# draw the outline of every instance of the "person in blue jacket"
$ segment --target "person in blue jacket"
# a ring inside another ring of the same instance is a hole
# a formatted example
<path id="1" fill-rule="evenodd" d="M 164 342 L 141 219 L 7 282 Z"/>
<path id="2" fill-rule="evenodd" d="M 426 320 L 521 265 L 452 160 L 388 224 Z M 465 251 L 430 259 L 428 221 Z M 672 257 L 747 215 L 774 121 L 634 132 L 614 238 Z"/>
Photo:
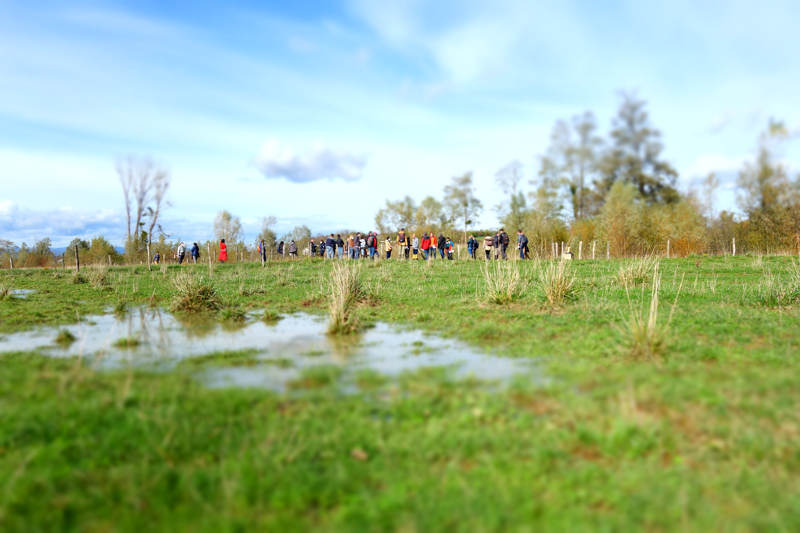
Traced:
<path id="1" fill-rule="evenodd" d="M 197 243 L 195 242 L 192 247 L 190 251 L 192 259 L 194 263 L 198 263 L 197 262 L 199 258 L 199 247 Z"/>

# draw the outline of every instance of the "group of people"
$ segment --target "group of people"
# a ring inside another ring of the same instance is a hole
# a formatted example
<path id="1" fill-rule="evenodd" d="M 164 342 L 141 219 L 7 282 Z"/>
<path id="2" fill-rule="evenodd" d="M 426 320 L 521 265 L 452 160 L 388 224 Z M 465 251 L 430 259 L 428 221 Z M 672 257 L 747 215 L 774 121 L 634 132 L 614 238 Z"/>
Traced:
<path id="1" fill-rule="evenodd" d="M 339 234 L 332 234 L 317 242 L 312 237 L 308 246 L 309 257 L 362 259 L 369 258 L 373 259 L 380 255 L 379 246 L 380 242 L 377 232 L 370 231 L 366 234 L 358 233 L 344 238 Z M 420 239 L 415 233 L 408 237 L 402 228 L 398 233 L 394 243 L 389 235 L 384 242 L 385 259 L 390 259 L 394 250 L 398 248 L 400 257 L 407 259 L 435 259 L 438 254 L 441 259 L 453 260 L 454 243 L 452 239 L 440 233 L 438 237 L 432 232 L 423 234 Z M 482 244 L 487 260 L 508 259 L 507 252 L 511 240 L 508 235 L 502 228 L 493 235 L 486 235 L 481 242 L 470 234 L 467 241 L 467 250 L 471 259 L 477 259 L 476 255 Z M 298 257 L 298 245 L 292 240 L 287 244 L 281 240 L 277 247 L 277 254 L 283 257 L 287 254 L 291 258 Z M 518 229 L 517 246 L 520 259 L 529 258 L 528 238 Z M 225 263 L 228 259 L 226 240 L 221 238 L 218 261 Z M 182 241 L 178 247 L 176 256 L 179 264 L 184 262 L 186 254 L 186 245 Z M 198 243 L 193 243 L 189 253 L 193 262 L 197 264 L 200 254 Z M 262 261 L 267 261 L 267 249 L 264 239 L 256 246 Z M 159 264 L 161 259 L 160 254 L 157 250 L 152 260 L 154 264 Z"/>
<path id="2" fill-rule="evenodd" d="M 370 231 L 366 234 L 358 233 L 343 238 L 340 234 L 330 234 L 327 238 L 316 240 L 312 238 L 309 243 L 307 252 L 310 257 L 362 259 L 367 258 L 373 259 L 380 254 L 379 248 L 380 242 L 377 232 Z M 432 232 L 423 234 L 421 238 L 414 234 L 409 237 L 402 227 L 393 243 L 391 236 L 387 236 L 384 242 L 385 259 L 390 259 L 396 247 L 401 258 L 410 259 L 435 259 L 438 254 L 441 259 L 453 260 L 454 243 L 452 239 L 440 233 L 438 237 Z M 510 238 L 502 227 L 494 236 L 486 235 L 482 242 L 486 259 L 508 259 L 507 250 L 510 245 Z M 529 258 L 528 238 L 518 229 L 517 247 L 521 259 Z M 298 247 L 293 239 L 287 246 L 284 241 L 280 241 L 277 247 L 278 254 L 284 256 L 287 251 L 290 257 L 297 257 Z M 477 259 L 476 255 L 482 243 L 472 235 L 468 235 L 467 248 L 470 258 Z M 257 247 L 262 259 L 266 261 L 266 247 L 263 239 Z M 222 248 L 220 254 L 222 261 Z"/>

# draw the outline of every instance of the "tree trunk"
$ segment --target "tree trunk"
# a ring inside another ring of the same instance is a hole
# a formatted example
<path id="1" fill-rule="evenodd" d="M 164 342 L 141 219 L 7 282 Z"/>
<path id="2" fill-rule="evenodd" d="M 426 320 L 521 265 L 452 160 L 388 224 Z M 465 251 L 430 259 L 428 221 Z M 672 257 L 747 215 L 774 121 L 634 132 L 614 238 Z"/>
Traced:
<path id="1" fill-rule="evenodd" d="M 78 247 L 79 246 L 75 245 L 75 254 L 76 268 L 76 272 L 80 272 L 79 253 Z"/>

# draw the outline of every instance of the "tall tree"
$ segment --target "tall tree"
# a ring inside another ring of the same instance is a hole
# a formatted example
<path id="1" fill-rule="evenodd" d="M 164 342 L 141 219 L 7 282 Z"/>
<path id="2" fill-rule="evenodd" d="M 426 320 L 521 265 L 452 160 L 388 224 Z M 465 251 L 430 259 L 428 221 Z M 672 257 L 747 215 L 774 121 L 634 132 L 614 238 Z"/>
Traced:
<path id="1" fill-rule="evenodd" d="M 273 228 L 276 223 L 276 218 L 270 214 L 269 216 L 262 218 L 261 230 L 255 241 L 256 247 L 263 239 L 266 248 L 274 248 L 277 244 L 277 235 Z"/>
<path id="2" fill-rule="evenodd" d="M 214 221 L 214 233 L 217 239 L 218 240 L 225 239 L 227 243 L 237 242 L 243 240 L 243 233 L 240 218 L 225 210 L 219 212 Z"/>
<path id="3" fill-rule="evenodd" d="M 149 220 L 148 240 L 148 244 L 152 243 L 153 230 L 158 227 L 159 232 L 163 233 L 158 222 L 159 217 L 163 209 L 169 206 L 169 202 L 166 201 L 166 195 L 170 185 L 171 175 L 169 170 L 161 167 L 157 167 L 151 178 L 151 187 L 150 204 L 147 208 L 147 216 Z"/>
<path id="4" fill-rule="evenodd" d="M 660 159 L 663 146 L 660 140 L 660 131 L 651 126 L 648 115 L 645 109 L 646 101 L 637 99 L 633 94 L 623 94 L 623 101 L 613 122 L 613 128 L 610 135 L 614 144 L 600 161 L 599 168 L 602 178 L 598 184 L 598 192 L 602 197 L 608 193 L 615 182 L 622 181 L 633 185 L 648 203 L 673 203 L 679 200 L 680 196 L 675 187 L 678 174 L 669 163 Z"/>
<path id="5" fill-rule="evenodd" d="M 468 172 L 460 176 L 453 177 L 450 185 L 445 186 L 444 191 L 444 204 L 447 208 L 450 214 L 450 220 L 453 224 L 459 221 L 463 223 L 464 233 L 464 242 L 466 245 L 467 237 L 467 227 L 477 221 L 477 218 L 483 209 L 482 202 L 474 195 L 472 176 L 472 172 Z"/>
<path id="6" fill-rule="evenodd" d="M 572 118 L 571 124 L 565 121 L 557 121 L 551 134 L 551 143 L 546 156 L 542 157 L 540 174 L 544 176 L 564 190 L 572 208 L 572 216 L 574 220 L 580 220 L 590 215 L 592 210 L 590 205 L 591 193 L 588 181 L 596 174 L 600 148 L 604 141 L 595 133 L 597 128 L 594 115 L 588 111 L 581 115 L 577 115 Z"/>
<path id="7" fill-rule="evenodd" d="M 775 121 L 771 119 L 766 130 L 760 134 L 758 144 L 758 152 L 755 162 L 746 162 L 737 179 L 737 185 L 740 189 L 737 193 L 737 202 L 744 212 L 751 214 L 757 211 L 765 211 L 786 205 L 790 200 L 792 191 L 785 167 L 776 161 L 783 144 L 789 137 L 788 132 L 783 122 Z"/>
<path id="8" fill-rule="evenodd" d="M 148 205 L 160 195 L 163 202 L 163 196 L 169 186 L 169 171 L 148 157 L 140 157 L 130 156 L 116 161 L 116 171 L 123 191 L 127 220 L 127 236 L 129 241 L 134 237 L 138 238 L 139 233 L 143 224 L 142 219 L 148 215 Z M 135 224 L 132 228 L 132 209 L 135 209 Z M 152 211 L 158 211 L 161 206 L 157 205 Z"/>
<path id="9" fill-rule="evenodd" d="M 520 229 L 524 223 L 526 205 L 524 193 L 519 190 L 519 185 L 524 176 L 523 165 L 519 161 L 514 160 L 499 170 L 495 174 L 495 183 L 503 192 L 508 198 L 507 203 L 502 203 L 496 206 L 495 209 L 499 217 L 507 225 L 514 229 Z"/>
<path id="10" fill-rule="evenodd" d="M 443 207 L 441 203 L 432 196 L 428 196 L 422 200 L 415 215 L 416 226 L 418 232 L 422 232 L 433 231 L 437 226 L 441 227 L 443 223 Z"/>
<path id="11" fill-rule="evenodd" d="M 410 196 L 406 196 L 404 199 L 393 202 L 386 200 L 386 206 L 378 211 L 375 216 L 376 227 L 381 234 L 386 233 L 403 228 L 410 228 L 414 226 L 418 207 L 415 202 Z"/>

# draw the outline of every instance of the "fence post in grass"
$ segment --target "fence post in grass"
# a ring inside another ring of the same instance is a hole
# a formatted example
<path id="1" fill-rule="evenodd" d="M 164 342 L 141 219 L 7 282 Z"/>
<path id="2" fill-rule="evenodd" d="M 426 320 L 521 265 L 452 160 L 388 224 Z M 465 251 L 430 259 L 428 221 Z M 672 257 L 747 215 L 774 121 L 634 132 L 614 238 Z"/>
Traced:
<path id="1" fill-rule="evenodd" d="M 596 240 L 593 240 L 592 245 L 592 260 L 595 260 L 595 256 Z"/>
<path id="2" fill-rule="evenodd" d="M 209 266 L 209 276 L 211 272 L 211 255 L 210 242 L 207 242 L 207 254 Z"/>
<path id="3" fill-rule="evenodd" d="M 607 241 L 607 260 L 610 260 L 610 241 Z"/>
<path id="4" fill-rule="evenodd" d="M 579 260 L 582 259 L 582 241 L 579 241 Z"/>
<path id="5" fill-rule="evenodd" d="M 110 267 L 112 263 L 110 255 L 108 255 L 108 263 Z"/>
<path id="6" fill-rule="evenodd" d="M 666 258 L 668 259 L 670 256 L 670 241 L 668 238 L 667 242 L 666 253 Z"/>
<path id="7" fill-rule="evenodd" d="M 10 269 L 13 270 L 14 267 L 13 262 L 13 258 L 9 252 Z"/>
<path id="8" fill-rule="evenodd" d="M 148 267 L 148 271 L 151 271 L 151 267 L 152 263 L 150 252 L 150 245 L 148 242 L 147 247 L 147 255 Z"/>
<path id="9" fill-rule="evenodd" d="M 75 248 L 75 254 L 76 268 L 76 272 L 79 272 L 80 270 L 79 255 L 78 247 L 76 243 Z"/>
<path id="10" fill-rule="evenodd" d="M 736 242 L 734 237 L 732 240 L 732 254 L 735 258 L 736 254 Z"/>

